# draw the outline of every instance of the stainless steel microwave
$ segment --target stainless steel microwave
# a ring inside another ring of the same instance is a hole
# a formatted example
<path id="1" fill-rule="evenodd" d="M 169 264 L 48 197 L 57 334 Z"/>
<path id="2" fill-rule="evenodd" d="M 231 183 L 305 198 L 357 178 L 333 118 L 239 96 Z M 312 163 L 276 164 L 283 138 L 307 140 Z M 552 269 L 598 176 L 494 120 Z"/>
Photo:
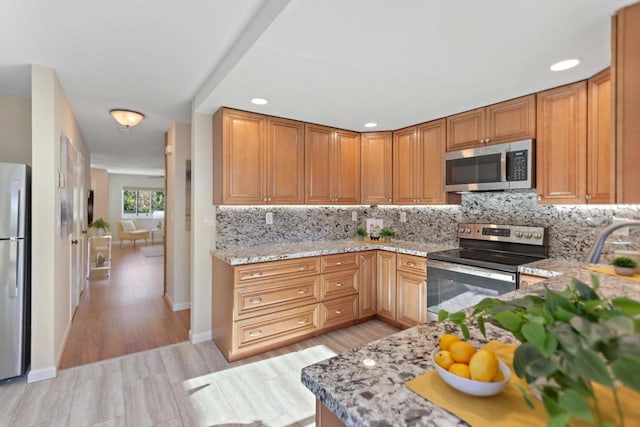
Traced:
<path id="1" fill-rule="evenodd" d="M 514 142 L 452 152 L 447 152 L 445 156 L 445 191 L 450 192 L 483 191 L 535 188 L 535 167 L 534 140 L 523 140 Z"/>

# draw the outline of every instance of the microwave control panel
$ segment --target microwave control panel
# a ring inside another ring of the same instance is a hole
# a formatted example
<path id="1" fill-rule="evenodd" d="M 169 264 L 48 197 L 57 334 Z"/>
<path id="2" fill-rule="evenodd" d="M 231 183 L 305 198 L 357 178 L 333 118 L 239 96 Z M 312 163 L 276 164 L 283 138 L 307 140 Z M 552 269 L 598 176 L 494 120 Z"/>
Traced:
<path id="1" fill-rule="evenodd" d="M 528 168 L 527 159 L 528 155 L 527 150 L 520 150 L 518 151 L 512 151 L 507 153 L 508 177 L 508 181 L 523 181 L 528 179 Z"/>

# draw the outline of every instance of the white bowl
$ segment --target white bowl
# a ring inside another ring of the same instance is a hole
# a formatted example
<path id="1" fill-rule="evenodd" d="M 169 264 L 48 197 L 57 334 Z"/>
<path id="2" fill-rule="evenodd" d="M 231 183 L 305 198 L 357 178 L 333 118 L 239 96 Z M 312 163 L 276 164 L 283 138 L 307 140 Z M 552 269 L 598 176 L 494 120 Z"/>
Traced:
<path id="1" fill-rule="evenodd" d="M 464 378 L 449 372 L 440 366 L 435 361 L 435 355 L 441 350 L 435 350 L 431 356 L 433 364 L 440 377 L 448 384 L 455 389 L 469 395 L 478 396 L 492 396 L 499 393 L 506 387 L 510 380 L 512 373 L 508 366 L 499 359 L 499 367 L 503 374 L 505 380 L 498 382 L 482 382 Z"/>

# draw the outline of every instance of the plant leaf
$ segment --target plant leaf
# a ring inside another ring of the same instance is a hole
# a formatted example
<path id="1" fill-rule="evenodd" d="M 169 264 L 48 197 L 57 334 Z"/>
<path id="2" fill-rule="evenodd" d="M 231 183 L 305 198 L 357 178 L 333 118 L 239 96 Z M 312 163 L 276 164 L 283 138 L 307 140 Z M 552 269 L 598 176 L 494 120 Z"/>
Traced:
<path id="1" fill-rule="evenodd" d="M 544 324 L 549 325 L 553 323 L 554 319 L 550 312 L 546 308 L 542 306 L 543 307 L 531 307 L 527 312 L 527 317 L 530 318 L 536 317 L 537 318 L 543 318 Z"/>
<path id="2" fill-rule="evenodd" d="M 623 384 L 637 392 L 640 392 L 640 357 L 626 356 L 613 362 L 611 365 L 612 370 L 616 378 L 623 383 Z"/>
<path id="3" fill-rule="evenodd" d="M 613 389 L 614 384 L 612 377 L 603 360 L 597 353 L 589 349 L 581 348 L 576 353 L 576 357 L 574 363 L 574 367 L 577 373 L 583 378 L 592 380 Z"/>
<path id="4" fill-rule="evenodd" d="M 580 341 L 579 336 L 569 324 L 563 323 L 558 322 L 548 327 L 550 333 L 554 336 L 565 351 L 574 356 L 579 347 L 580 349 Z"/>
<path id="5" fill-rule="evenodd" d="M 541 360 L 546 361 L 537 348 L 532 343 L 525 342 L 515 349 L 513 361 L 513 366 L 517 376 L 525 379 L 529 384 L 536 378 L 527 373 L 527 366 L 537 360 Z"/>
<path id="6" fill-rule="evenodd" d="M 463 323 L 461 323 L 460 326 L 463 336 L 465 340 L 469 340 L 470 338 L 470 332 L 467 325 Z"/>
<path id="7" fill-rule="evenodd" d="M 525 368 L 527 374 L 533 377 L 540 378 L 546 378 L 555 372 L 557 368 L 556 364 L 546 359 L 541 359 L 534 360 L 527 364 Z"/>
<path id="8" fill-rule="evenodd" d="M 635 326 L 634 322 L 631 318 L 626 316 L 621 315 L 612 317 L 601 322 L 607 328 L 616 333 L 614 334 L 619 336 L 623 335 L 629 335 L 635 333 Z"/>
<path id="9" fill-rule="evenodd" d="M 524 321 L 523 317 L 515 313 L 511 312 L 502 312 L 494 315 L 493 318 L 501 325 L 508 330 L 513 332 L 515 331 L 519 331 Z"/>
<path id="10" fill-rule="evenodd" d="M 483 298 L 479 303 L 475 305 L 473 313 L 474 315 L 500 305 L 504 304 L 501 300 L 493 298 Z"/>
<path id="11" fill-rule="evenodd" d="M 449 314 L 446 310 L 442 309 L 440 309 L 438 313 L 438 322 L 442 322 L 446 320 L 449 316 Z"/>
<path id="12" fill-rule="evenodd" d="M 562 309 L 568 312 L 575 314 L 577 309 L 573 306 L 564 294 L 550 290 L 547 287 L 545 295 L 545 307 L 555 316 L 556 311 Z"/>
<path id="13" fill-rule="evenodd" d="M 600 287 L 600 280 L 598 276 L 594 273 L 591 273 L 590 277 L 593 289 L 597 292 Z"/>
<path id="14" fill-rule="evenodd" d="M 449 314 L 449 320 L 454 323 L 460 325 L 466 318 L 466 314 L 463 312 L 457 312 Z"/>
<path id="15" fill-rule="evenodd" d="M 613 306 L 617 309 L 621 311 L 630 316 L 634 317 L 640 315 L 640 301 L 636 301 L 625 297 L 618 297 L 611 300 Z"/>
<path id="16" fill-rule="evenodd" d="M 553 416 L 548 419 L 548 423 L 547 426 L 550 427 L 567 427 L 572 416 L 566 413 L 560 413 L 558 414 Z"/>
<path id="17" fill-rule="evenodd" d="M 549 358 L 557 349 L 557 342 L 553 335 L 549 334 L 541 324 L 537 323 L 526 323 L 522 326 L 521 331 L 525 339 L 533 344 L 541 353 L 545 358 Z"/>
<path id="18" fill-rule="evenodd" d="M 535 407 L 533 402 L 527 390 L 519 384 L 517 383 L 513 383 L 519 390 L 520 391 L 525 402 L 529 408 L 534 409 Z"/>
<path id="19" fill-rule="evenodd" d="M 558 402 L 561 408 L 568 412 L 573 417 L 589 422 L 593 422 L 594 419 L 589 406 L 588 401 L 574 390 L 569 389 L 564 391 L 558 398 Z"/>
<path id="20" fill-rule="evenodd" d="M 486 338 L 486 332 L 485 321 L 484 317 L 480 316 L 477 320 L 477 324 L 478 328 L 484 337 Z"/>
<path id="21" fill-rule="evenodd" d="M 574 286 L 577 293 L 581 300 L 600 300 L 599 295 L 589 286 L 585 283 L 575 278 L 573 278 L 572 282 Z"/>

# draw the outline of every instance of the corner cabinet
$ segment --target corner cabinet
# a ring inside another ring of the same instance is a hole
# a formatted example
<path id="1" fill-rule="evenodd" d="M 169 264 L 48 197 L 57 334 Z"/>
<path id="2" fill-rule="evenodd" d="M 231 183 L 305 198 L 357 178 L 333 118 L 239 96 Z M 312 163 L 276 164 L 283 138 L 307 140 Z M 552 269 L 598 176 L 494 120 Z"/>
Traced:
<path id="1" fill-rule="evenodd" d="M 371 205 L 383 205 L 392 203 L 392 170 L 393 156 L 392 141 L 393 137 L 391 132 L 371 132 L 371 133 L 361 133 L 361 203 Z"/>
<path id="2" fill-rule="evenodd" d="M 586 202 L 587 162 L 587 82 L 583 81 L 542 92 L 537 95 L 537 140 L 536 144 L 537 166 L 537 184 L 538 202 L 543 203 L 577 204 Z"/>
<path id="3" fill-rule="evenodd" d="M 238 205 L 255 204 L 304 204 L 303 172 L 304 168 L 304 145 L 303 122 L 276 118 L 247 112 L 223 108 L 213 115 L 213 203 Z"/>
<path id="4" fill-rule="evenodd" d="M 305 200 L 307 204 L 360 204 L 360 133 L 345 131 L 317 125 L 305 124 Z"/>
<path id="5" fill-rule="evenodd" d="M 447 117 L 447 151 L 452 151 L 472 148 L 499 143 L 535 138 L 536 134 L 536 102 L 535 95 L 529 95 Z"/>

